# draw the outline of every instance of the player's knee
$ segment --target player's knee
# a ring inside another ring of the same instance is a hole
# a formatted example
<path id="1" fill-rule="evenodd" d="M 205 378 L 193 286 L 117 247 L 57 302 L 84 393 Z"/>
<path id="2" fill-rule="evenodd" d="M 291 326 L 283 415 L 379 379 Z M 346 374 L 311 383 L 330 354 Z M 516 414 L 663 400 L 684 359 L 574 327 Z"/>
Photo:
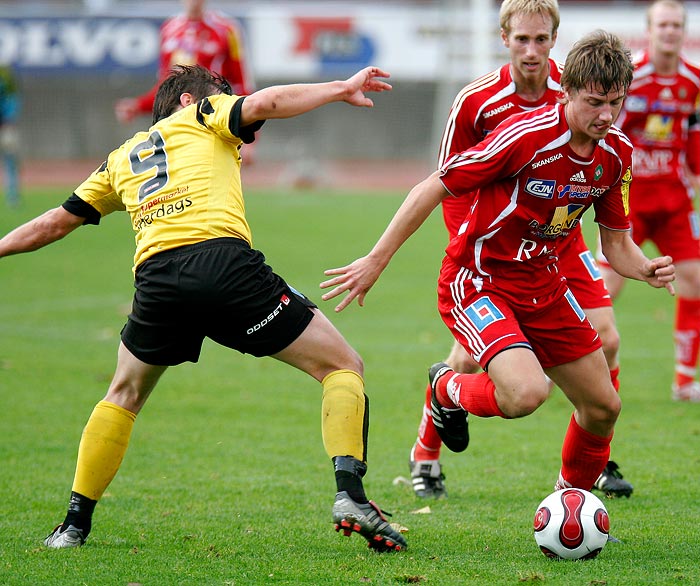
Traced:
<path id="1" fill-rule="evenodd" d="M 334 354 L 334 358 L 331 363 L 327 365 L 327 371 L 342 370 L 349 370 L 357 373 L 362 377 L 364 373 L 364 363 L 362 358 L 358 352 L 353 347 L 346 345 L 341 352 Z"/>
<path id="2" fill-rule="evenodd" d="M 465 373 L 474 373 L 479 371 L 480 367 L 477 363 L 457 341 L 453 345 L 449 355 L 445 362 L 453 368 L 456 372 Z"/>
<path id="3" fill-rule="evenodd" d="M 616 422 L 621 412 L 622 404 L 619 396 L 616 392 L 614 395 L 610 395 L 608 400 L 604 406 L 604 417 L 612 423 Z"/>
<path id="4" fill-rule="evenodd" d="M 578 408 L 585 414 L 586 420 L 591 422 L 597 429 L 611 429 L 617 420 L 621 411 L 621 401 L 617 393 L 607 394 L 606 400 L 593 404 L 584 405 Z"/>
<path id="5" fill-rule="evenodd" d="M 450 361 L 450 358 L 446 361 L 456 372 L 465 373 L 475 373 L 480 371 L 480 367 L 470 356 L 465 353 Z"/>
<path id="6" fill-rule="evenodd" d="M 347 369 L 352 370 L 362 375 L 364 371 L 364 363 L 362 358 L 359 353 L 352 348 L 350 348 L 351 352 L 348 360 L 351 365 L 346 367 Z"/>
<path id="7" fill-rule="evenodd" d="M 697 270 L 684 270 L 677 275 L 677 289 L 683 296 L 694 299 L 700 298 L 700 268 Z"/>
<path id="8" fill-rule="evenodd" d="M 601 341 L 604 354 L 609 365 L 611 364 L 615 364 L 620 345 L 620 335 L 614 323 L 608 323 L 603 327 L 599 328 L 598 331 Z"/>
<path id="9" fill-rule="evenodd" d="M 605 285 L 612 300 L 617 298 L 622 290 L 625 282 L 623 277 L 622 277 L 610 268 L 601 268 Z"/>
<path id="10" fill-rule="evenodd" d="M 113 380 L 104 398 L 104 400 L 117 405 L 134 413 L 139 413 L 148 397 L 148 392 L 132 380 L 120 380 Z"/>
<path id="11" fill-rule="evenodd" d="M 545 402 L 549 395 L 549 388 L 546 380 L 543 376 L 541 380 L 525 380 L 519 381 L 516 387 L 500 395 L 507 398 L 502 405 L 499 400 L 499 405 L 502 411 L 510 417 L 515 418 L 523 417 L 531 414 L 541 406 Z"/>

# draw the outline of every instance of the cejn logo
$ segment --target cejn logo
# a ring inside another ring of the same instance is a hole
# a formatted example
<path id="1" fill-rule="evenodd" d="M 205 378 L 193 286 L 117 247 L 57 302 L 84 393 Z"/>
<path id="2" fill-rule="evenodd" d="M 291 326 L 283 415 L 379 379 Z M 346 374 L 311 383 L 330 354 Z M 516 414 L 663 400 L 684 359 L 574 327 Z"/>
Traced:
<path id="1" fill-rule="evenodd" d="M 556 182 L 554 180 L 550 180 L 534 178 L 528 178 L 525 185 L 524 190 L 527 193 L 536 197 L 547 199 L 552 199 L 554 196 L 556 186 Z"/>

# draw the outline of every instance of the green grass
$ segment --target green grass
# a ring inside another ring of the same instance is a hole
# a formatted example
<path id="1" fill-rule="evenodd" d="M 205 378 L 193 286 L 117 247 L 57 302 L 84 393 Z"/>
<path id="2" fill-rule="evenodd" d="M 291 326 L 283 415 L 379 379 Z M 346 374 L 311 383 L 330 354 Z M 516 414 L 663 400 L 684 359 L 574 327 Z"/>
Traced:
<path id="1" fill-rule="evenodd" d="M 523 584 L 579 585 L 700 584 L 700 506 L 698 496 L 700 406 L 671 402 L 673 299 L 640 283 L 629 283 L 615 309 L 622 338 L 622 412 L 612 452 L 636 490 L 631 499 L 607 501 L 613 533 L 625 543 L 609 545 L 594 562 L 552 562 L 538 552 L 532 534 L 532 519 L 538 502 L 550 492 L 559 469 L 560 445 L 572 409 L 559 391 L 533 415 L 522 420 L 474 419 L 471 425 L 472 442 L 466 454 L 443 453 L 450 499 L 419 503 L 407 486 L 393 486 L 392 479 L 407 474 L 407 461 L 421 411 L 428 365 L 446 356 L 451 340 L 435 309 L 435 282 L 445 238 L 438 212 L 396 257 L 360 309 L 354 305 L 338 316 L 319 298 L 323 269 L 343 265 L 368 250 L 399 204 L 404 194 L 288 193 L 251 192 L 246 201 L 257 247 L 265 251 L 270 264 L 292 284 L 316 300 L 365 359 L 367 391 L 372 401 L 367 492 L 408 529 L 409 550 L 396 555 L 374 555 L 359 536 L 346 539 L 333 532 L 330 515 L 335 483 L 320 437 L 320 386 L 308 376 L 268 359 L 258 360 L 206 343 L 199 365 L 186 364 L 168 371 L 139 417 L 123 466 L 97 509 L 89 542 L 79 550 L 49 551 L 40 546 L 42 537 L 64 517 L 81 430 L 94 404 L 103 397 L 114 367 L 118 336 L 130 304 L 133 237 L 125 215 L 109 216 L 100 227 L 85 227 L 45 250 L 0 260 L 0 529 L 0 584 L 124 585 L 333 584 Z M 0 234 L 63 200 L 66 192 L 30 193 L 22 209 L 0 213 Z M 431 514 L 412 513 L 429 504 Z"/>

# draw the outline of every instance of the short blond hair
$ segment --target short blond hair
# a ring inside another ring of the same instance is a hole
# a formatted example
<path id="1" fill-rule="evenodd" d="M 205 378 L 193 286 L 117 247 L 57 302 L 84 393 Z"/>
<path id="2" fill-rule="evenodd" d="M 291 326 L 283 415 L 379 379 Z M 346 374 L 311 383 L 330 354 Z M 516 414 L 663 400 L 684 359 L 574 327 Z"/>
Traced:
<path id="1" fill-rule="evenodd" d="M 523 14 L 530 15 L 537 14 L 550 17 L 552 21 L 552 36 L 557 32 L 560 22 L 560 16 L 558 0 L 504 0 L 501 5 L 499 13 L 499 18 L 500 28 L 504 31 L 507 36 L 510 32 L 510 22 L 513 16 L 517 14 Z"/>

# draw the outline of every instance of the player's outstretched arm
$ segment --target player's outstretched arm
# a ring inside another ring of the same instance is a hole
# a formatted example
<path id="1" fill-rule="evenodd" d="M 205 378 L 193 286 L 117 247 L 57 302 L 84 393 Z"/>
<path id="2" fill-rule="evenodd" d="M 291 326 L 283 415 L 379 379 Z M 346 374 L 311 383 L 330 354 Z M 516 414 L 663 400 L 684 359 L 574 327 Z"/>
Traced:
<path id="1" fill-rule="evenodd" d="M 365 96 L 365 92 L 381 92 L 391 90 L 391 85 L 377 78 L 388 78 L 390 74 L 376 67 L 366 67 L 344 81 L 336 81 L 308 84 L 277 85 L 262 89 L 246 97 L 241 110 L 241 126 L 245 126 L 260 120 L 294 117 L 333 102 L 344 101 L 354 106 L 365 107 L 373 107 L 373 101 Z"/>
<path id="2" fill-rule="evenodd" d="M 60 206 L 48 211 L 11 231 L 0 240 L 0 257 L 33 251 L 52 243 L 64 237 L 84 223 L 85 218 L 77 216 L 67 211 Z"/>
<path id="3" fill-rule="evenodd" d="M 345 296 L 335 308 L 335 312 L 340 312 L 356 298 L 360 306 L 364 306 L 364 298 L 400 247 L 423 223 L 434 209 L 448 193 L 439 179 L 439 172 L 436 171 L 412 189 L 396 213 L 388 226 L 369 254 L 343 267 L 325 270 L 324 274 L 333 278 L 320 283 L 322 289 L 333 288 L 321 297 L 325 301 L 346 293 Z"/>
<path id="4" fill-rule="evenodd" d="M 599 226 L 600 230 L 601 246 L 604 255 L 614 270 L 622 276 L 646 282 L 654 288 L 666 288 L 672 296 L 676 294 L 672 283 L 675 279 L 675 268 L 671 257 L 665 256 L 648 259 L 634 242 L 628 232 L 615 231 L 607 229 L 603 226 Z"/>

